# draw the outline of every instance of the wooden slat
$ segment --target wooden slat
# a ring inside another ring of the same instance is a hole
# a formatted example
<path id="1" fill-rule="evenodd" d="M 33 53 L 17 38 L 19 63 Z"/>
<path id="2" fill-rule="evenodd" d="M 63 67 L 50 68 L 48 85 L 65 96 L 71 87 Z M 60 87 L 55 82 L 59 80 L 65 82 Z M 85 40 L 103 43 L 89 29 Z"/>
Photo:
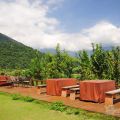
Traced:
<path id="1" fill-rule="evenodd" d="M 37 87 L 46 87 L 46 84 L 42 84 L 44 85 L 37 85 Z"/>
<path id="2" fill-rule="evenodd" d="M 120 89 L 116 89 L 116 90 L 109 91 L 104 94 L 116 94 L 120 93 Z"/>
<path id="3" fill-rule="evenodd" d="M 67 89 L 79 87 L 79 85 L 71 85 L 73 86 L 67 86 L 61 88 L 63 89 Z"/>
<path id="4" fill-rule="evenodd" d="M 72 88 L 69 90 L 73 91 L 77 91 L 81 89 L 79 88 Z"/>

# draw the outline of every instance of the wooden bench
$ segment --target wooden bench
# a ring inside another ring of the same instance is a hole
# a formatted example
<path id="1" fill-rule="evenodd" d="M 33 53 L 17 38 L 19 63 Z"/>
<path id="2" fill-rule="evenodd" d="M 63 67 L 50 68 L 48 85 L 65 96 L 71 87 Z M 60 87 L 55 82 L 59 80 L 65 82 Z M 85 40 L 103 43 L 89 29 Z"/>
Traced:
<path id="1" fill-rule="evenodd" d="M 62 91 L 61 96 L 63 97 L 67 97 L 68 93 L 68 91 L 72 88 L 79 88 L 79 85 L 71 85 L 73 86 L 68 86 L 62 87 Z"/>
<path id="2" fill-rule="evenodd" d="M 115 102 L 116 100 L 117 102 L 116 95 L 120 93 L 120 89 L 116 89 L 116 90 L 109 91 L 105 93 L 105 105 L 113 105 Z"/>
<path id="3" fill-rule="evenodd" d="M 80 88 L 71 88 L 70 91 L 71 91 L 70 94 L 70 98 L 71 100 L 75 100 L 76 98 L 76 94 L 79 94 L 80 92 Z"/>
<path id="4" fill-rule="evenodd" d="M 37 85 L 37 93 L 39 94 L 47 92 L 45 91 L 46 87 L 46 84 L 41 84 L 43 85 Z"/>
<path id="5" fill-rule="evenodd" d="M 25 80 L 24 82 L 23 80 L 22 86 L 24 87 L 28 87 L 30 85 L 30 81 Z"/>

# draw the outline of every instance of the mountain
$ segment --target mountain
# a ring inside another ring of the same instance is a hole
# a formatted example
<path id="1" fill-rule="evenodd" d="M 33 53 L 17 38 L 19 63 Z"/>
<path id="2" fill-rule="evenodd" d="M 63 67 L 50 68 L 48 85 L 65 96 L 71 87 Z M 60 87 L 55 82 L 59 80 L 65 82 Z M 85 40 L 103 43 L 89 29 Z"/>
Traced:
<path id="1" fill-rule="evenodd" d="M 51 52 L 49 53 L 55 54 L 56 52 L 56 50 L 51 48 L 44 48 L 39 50 L 43 53 L 44 53 Z M 74 57 L 75 55 L 76 57 L 76 51 L 67 51 L 67 52 L 69 55 Z"/>
<path id="2" fill-rule="evenodd" d="M 35 57 L 35 50 L 30 47 L 26 46 L 23 44 L 19 42 L 18 42 L 11 38 L 1 33 L 0 34 L 0 68 L 27 68 L 31 60 L 31 59 Z M 40 54 L 42 54 L 41 52 Z"/>
<path id="3" fill-rule="evenodd" d="M 55 54 L 56 52 L 56 50 L 52 48 L 44 48 L 39 50 L 43 53 L 44 53 L 51 52 L 49 53 Z M 66 51 L 69 55 L 75 57 L 78 51 Z M 104 50 L 111 50 L 113 46 L 107 45 L 109 46 L 104 46 L 102 45 Z M 90 56 L 93 52 L 92 51 L 92 50 L 86 50 Z"/>

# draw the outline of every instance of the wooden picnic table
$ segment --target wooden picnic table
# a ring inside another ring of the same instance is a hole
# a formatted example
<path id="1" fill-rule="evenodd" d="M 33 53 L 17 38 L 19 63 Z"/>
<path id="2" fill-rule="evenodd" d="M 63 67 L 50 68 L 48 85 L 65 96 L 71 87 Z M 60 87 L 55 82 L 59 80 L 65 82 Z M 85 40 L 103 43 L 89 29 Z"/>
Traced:
<path id="1" fill-rule="evenodd" d="M 8 77 L 10 76 L 0 76 L 0 85 L 5 85 L 10 78 Z"/>
<path id="2" fill-rule="evenodd" d="M 84 100 L 89 101 L 98 102 L 100 103 L 105 101 L 105 92 L 112 90 L 116 89 L 115 88 L 115 81 L 111 80 L 88 80 L 86 81 L 81 81 L 80 84 L 80 100 Z"/>
<path id="3" fill-rule="evenodd" d="M 62 87 L 74 85 L 78 84 L 77 83 L 76 79 L 72 78 L 61 78 L 57 79 L 49 79 L 46 81 L 47 87 L 47 94 L 49 95 L 60 96 L 62 91 Z"/>

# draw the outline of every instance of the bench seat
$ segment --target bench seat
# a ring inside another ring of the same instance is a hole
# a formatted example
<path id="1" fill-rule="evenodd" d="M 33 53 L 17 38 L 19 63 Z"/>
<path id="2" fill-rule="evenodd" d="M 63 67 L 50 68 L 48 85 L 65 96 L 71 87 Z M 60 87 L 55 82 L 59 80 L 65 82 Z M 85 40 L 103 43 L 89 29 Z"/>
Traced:
<path id="1" fill-rule="evenodd" d="M 80 88 L 71 88 L 70 91 L 71 91 L 70 94 L 70 98 L 71 100 L 75 100 L 76 99 L 76 95 L 80 93 Z"/>
<path id="2" fill-rule="evenodd" d="M 61 96 L 63 97 L 67 97 L 67 96 L 69 92 L 67 92 L 71 90 L 69 89 L 75 88 L 79 88 L 79 85 L 71 85 L 73 86 L 68 86 L 62 87 L 62 91 Z"/>
<path id="3" fill-rule="evenodd" d="M 37 85 L 37 87 L 42 88 L 48 86 L 45 84 L 41 85 Z"/>
<path id="4" fill-rule="evenodd" d="M 106 92 L 106 94 L 112 95 L 120 93 L 120 89 L 115 89 L 117 90 L 114 90 Z"/>
<path id="5" fill-rule="evenodd" d="M 79 85 L 71 85 L 73 86 L 67 86 L 61 88 L 63 89 L 69 89 L 79 87 Z"/>
<path id="6" fill-rule="evenodd" d="M 116 100 L 116 95 L 120 93 L 120 89 L 116 89 L 116 90 L 109 91 L 105 93 L 105 105 L 113 105 L 115 100 Z"/>
<path id="7" fill-rule="evenodd" d="M 41 84 L 43 85 L 37 85 L 37 93 L 39 94 L 47 92 L 46 91 L 46 86 L 48 85 L 44 84 Z"/>

